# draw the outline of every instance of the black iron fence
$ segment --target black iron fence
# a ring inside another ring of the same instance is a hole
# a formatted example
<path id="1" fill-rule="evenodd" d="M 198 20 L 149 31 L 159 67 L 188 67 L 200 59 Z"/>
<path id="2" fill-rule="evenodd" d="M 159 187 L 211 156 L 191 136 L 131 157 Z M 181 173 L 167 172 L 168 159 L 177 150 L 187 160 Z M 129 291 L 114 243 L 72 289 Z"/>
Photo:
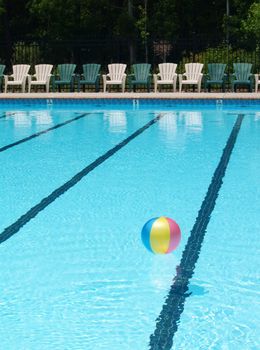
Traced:
<path id="1" fill-rule="evenodd" d="M 231 73 L 235 62 L 248 62 L 253 64 L 253 72 L 260 72 L 260 43 L 253 42 L 237 43 L 229 43 L 211 40 L 210 44 L 206 41 L 198 37 L 175 40 L 150 39 L 146 42 L 137 42 L 131 43 L 121 38 L 97 39 L 88 39 L 84 41 L 35 41 L 31 42 L 21 41 L 10 43 L 0 42 L 0 63 L 5 64 L 7 68 L 7 72 L 11 71 L 12 64 L 29 63 L 32 67 L 36 64 L 43 63 L 50 63 L 54 65 L 62 63 L 76 63 L 79 73 L 81 70 L 81 65 L 87 63 L 100 63 L 104 72 L 107 70 L 107 64 L 115 62 L 127 63 L 128 67 L 133 63 L 147 62 L 151 63 L 154 71 L 156 71 L 158 63 L 165 62 L 174 62 L 178 64 L 178 73 L 184 72 L 184 64 L 188 62 L 199 62 L 204 63 L 206 68 L 207 63 L 226 63 L 228 73 Z"/>

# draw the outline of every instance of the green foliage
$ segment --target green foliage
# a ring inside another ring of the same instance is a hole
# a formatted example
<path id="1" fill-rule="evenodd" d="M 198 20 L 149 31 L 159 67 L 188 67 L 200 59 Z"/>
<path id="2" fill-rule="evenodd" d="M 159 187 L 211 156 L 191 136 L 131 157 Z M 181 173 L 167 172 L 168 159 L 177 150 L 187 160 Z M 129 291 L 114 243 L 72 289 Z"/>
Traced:
<path id="1" fill-rule="evenodd" d="M 29 64 L 34 65 L 40 63 L 41 63 L 41 57 L 42 57 L 40 49 L 38 44 L 36 43 L 27 44 L 23 42 L 16 42 L 13 47 L 12 54 L 12 64 L 22 64 L 31 63 Z"/>
<path id="2" fill-rule="evenodd" d="M 149 36 L 149 32 L 147 30 L 147 13 L 146 8 L 140 5 L 138 8 L 139 12 L 139 17 L 136 21 L 135 25 L 136 27 L 139 31 L 142 42 L 145 43 L 147 40 Z"/>
<path id="3" fill-rule="evenodd" d="M 233 70 L 233 63 L 238 62 L 253 63 L 253 72 L 259 71 L 260 67 L 260 51 L 258 50 L 251 51 L 247 51 L 243 49 L 233 49 L 224 45 L 222 46 L 209 48 L 204 51 L 193 54 L 193 53 L 188 54 L 184 55 L 182 59 L 178 65 L 178 72 L 183 74 L 184 70 L 185 63 L 194 62 L 204 63 L 204 73 L 208 72 L 207 71 L 207 63 L 224 63 L 228 65 L 225 71 L 232 72 Z"/>
<path id="4" fill-rule="evenodd" d="M 242 21 L 242 26 L 245 32 L 249 35 L 253 35 L 258 39 L 256 40 L 260 41 L 260 2 L 254 2 L 249 9 L 247 18 L 246 19 Z"/>

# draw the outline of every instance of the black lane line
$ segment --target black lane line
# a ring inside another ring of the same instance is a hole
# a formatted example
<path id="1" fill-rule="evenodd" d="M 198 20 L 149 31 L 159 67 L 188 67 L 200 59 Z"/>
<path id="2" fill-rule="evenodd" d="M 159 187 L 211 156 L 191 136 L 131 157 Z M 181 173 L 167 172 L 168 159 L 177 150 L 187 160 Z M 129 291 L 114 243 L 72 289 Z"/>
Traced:
<path id="1" fill-rule="evenodd" d="M 0 148 L 0 152 L 3 152 L 22 143 L 23 143 L 47 133 L 51 131 L 59 128 L 78 120 L 85 117 L 92 113 L 85 113 L 73 118 L 68 120 L 62 123 L 57 124 L 54 126 L 36 133 L 29 136 L 13 143 L 7 145 Z"/>
<path id="2" fill-rule="evenodd" d="M 192 278 L 199 255 L 209 221 L 215 206 L 217 197 L 222 184 L 226 169 L 240 129 L 244 117 L 243 113 L 238 116 L 223 152 L 219 163 L 213 175 L 212 180 L 202 204 L 183 253 L 180 264 L 176 269 L 176 275 L 160 314 L 156 321 L 156 328 L 154 332 L 150 337 L 149 350 L 171 350 L 173 343 L 173 338 L 178 329 L 180 317 L 184 309 L 185 299 L 191 295 L 188 291 L 189 280 Z"/>
<path id="3" fill-rule="evenodd" d="M 0 244 L 7 240 L 16 233 L 26 224 L 40 212 L 71 188 L 75 185 L 84 177 L 98 166 L 104 162 L 118 151 L 125 146 L 131 141 L 141 134 L 147 129 L 160 120 L 165 114 L 159 114 L 142 127 L 137 130 L 132 134 L 102 155 L 79 172 L 68 181 L 59 187 L 55 190 L 49 195 L 41 200 L 38 204 L 33 207 L 23 215 L 15 222 L 3 230 L 0 234 Z"/>

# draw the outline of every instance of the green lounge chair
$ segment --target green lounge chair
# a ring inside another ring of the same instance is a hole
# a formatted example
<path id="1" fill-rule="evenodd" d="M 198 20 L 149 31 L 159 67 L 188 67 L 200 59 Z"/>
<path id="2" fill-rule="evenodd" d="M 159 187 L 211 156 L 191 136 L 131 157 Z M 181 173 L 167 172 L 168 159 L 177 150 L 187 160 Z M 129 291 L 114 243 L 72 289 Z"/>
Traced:
<path id="1" fill-rule="evenodd" d="M 94 85 L 95 87 L 95 91 L 98 92 L 99 92 L 100 72 L 101 65 L 100 64 L 96 64 L 92 63 L 94 64 L 85 64 L 81 67 L 83 67 L 83 74 L 79 77 L 78 78 L 78 93 L 80 90 L 81 85 L 83 85 L 83 90 L 85 93 L 85 85 Z"/>
<path id="2" fill-rule="evenodd" d="M 232 86 L 232 91 L 236 92 L 238 84 L 239 86 L 244 85 L 248 87 L 249 92 L 252 92 L 253 78 L 253 74 L 251 73 L 252 65 L 251 63 L 235 63 L 233 64 L 234 72 L 231 77 L 232 81 L 231 80 Z"/>
<path id="3" fill-rule="evenodd" d="M 76 68 L 76 65 L 74 64 L 59 64 L 57 68 L 58 68 L 58 72 L 57 75 L 54 76 L 52 81 L 53 93 L 55 90 L 56 86 L 58 86 L 58 90 L 60 93 L 61 89 L 61 86 L 69 85 L 70 86 L 70 90 L 71 92 L 74 91 L 74 86 L 75 76 L 74 72 Z"/>
<path id="4" fill-rule="evenodd" d="M 4 76 L 4 71 L 6 66 L 4 65 L 0 65 L 0 90 L 2 93 L 2 87 Z"/>
<path id="5" fill-rule="evenodd" d="M 136 64 L 132 65 L 132 69 L 133 73 L 129 77 L 129 89 L 135 91 L 136 86 L 141 85 L 145 85 L 147 89 L 148 92 L 150 92 L 151 80 L 152 77 L 150 73 L 151 65 L 152 64 L 143 63 L 139 63 L 141 64 Z"/>
<path id="6" fill-rule="evenodd" d="M 212 64 L 208 64 L 208 74 L 205 75 L 205 84 L 206 90 L 207 88 L 209 93 L 212 85 L 219 85 L 222 87 L 222 91 L 225 92 L 225 85 L 227 81 L 227 75 L 225 74 L 226 64 L 218 63 L 210 63 Z"/>

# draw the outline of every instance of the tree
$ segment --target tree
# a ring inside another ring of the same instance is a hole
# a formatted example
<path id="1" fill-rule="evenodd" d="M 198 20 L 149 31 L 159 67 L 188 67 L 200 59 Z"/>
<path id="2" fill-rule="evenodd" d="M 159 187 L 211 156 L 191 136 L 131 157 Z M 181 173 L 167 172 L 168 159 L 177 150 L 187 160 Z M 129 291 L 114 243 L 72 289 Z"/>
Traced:
<path id="1" fill-rule="evenodd" d="M 242 21 L 242 26 L 244 30 L 249 36 L 252 35 L 257 39 L 258 43 L 259 46 L 260 42 L 260 4 L 259 2 L 255 2 L 250 6 L 247 17 L 246 19 Z"/>

